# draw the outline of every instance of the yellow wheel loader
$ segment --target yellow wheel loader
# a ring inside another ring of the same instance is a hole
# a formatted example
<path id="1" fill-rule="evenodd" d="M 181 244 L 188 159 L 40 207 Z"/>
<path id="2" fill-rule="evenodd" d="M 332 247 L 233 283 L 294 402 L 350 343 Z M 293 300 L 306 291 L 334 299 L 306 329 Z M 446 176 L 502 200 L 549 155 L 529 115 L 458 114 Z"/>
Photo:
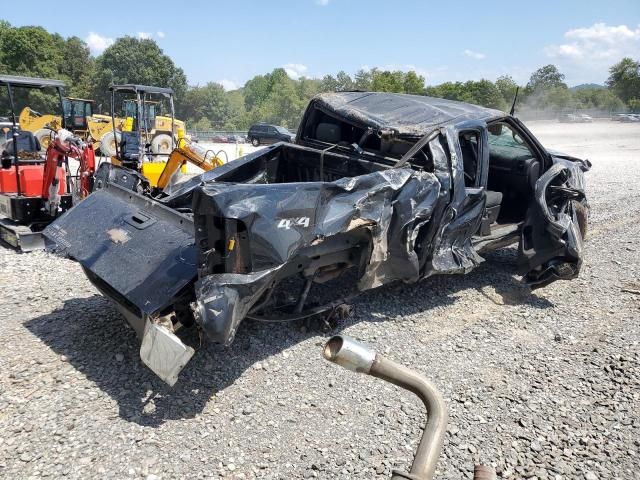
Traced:
<path id="1" fill-rule="evenodd" d="M 116 142 L 119 142 L 125 119 L 117 117 L 113 123 L 110 115 L 94 114 L 92 109 L 96 101 L 70 97 L 65 97 L 63 101 L 65 123 L 74 134 L 86 140 L 92 140 L 96 151 L 99 147 L 104 155 L 109 157 L 116 154 Z M 171 132 L 172 118 L 161 115 L 159 102 L 147 102 L 145 117 L 148 119 L 148 139 L 151 144 L 151 149 L 154 154 L 168 154 L 172 151 Z M 61 128 L 62 120 L 60 116 L 48 114 L 42 114 L 26 106 L 20 113 L 19 120 L 21 129 L 31 131 L 40 142 L 42 148 L 45 152 L 53 132 Z M 134 100 L 124 100 L 123 107 L 125 117 L 136 117 L 136 105 Z M 176 129 L 186 129 L 183 121 L 175 120 Z"/>
<path id="2" fill-rule="evenodd" d="M 70 131 L 84 140 L 92 140 L 96 151 L 100 146 L 101 141 L 105 134 L 113 130 L 112 122 L 110 116 L 93 113 L 93 106 L 95 102 L 91 100 L 69 97 L 65 97 L 63 101 L 63 111 L 65 123 Z M 39 141 L 43 150 L 47 148 L 52 135 L 52 131 L 58 131 L 62 125 L 62 118 L 57 115 L 39 113 L 29 107 L 24 107 L 19 116 L 19 122 L 21 129 L 32 132 Z M 116 123 L 119 129 L 122 124 L 122 119 L 118 119 Z"/>

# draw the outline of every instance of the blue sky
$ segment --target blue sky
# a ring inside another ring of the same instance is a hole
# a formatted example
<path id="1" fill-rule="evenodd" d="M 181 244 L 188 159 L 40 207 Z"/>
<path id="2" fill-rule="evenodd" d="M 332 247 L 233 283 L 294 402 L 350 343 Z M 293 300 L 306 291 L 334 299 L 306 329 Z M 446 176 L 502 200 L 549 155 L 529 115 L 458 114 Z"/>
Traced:
<path id="1" fill-rule="evenodd" d="M 425 76 L 427 83 L 486 78 L 493 80 L 499 75 L 509 74 L 523 84 L 537 67 L 550 63 L 558 65 L 570 85 L 589 82 L 604 83 L 609 66 L 624 56 L 640 57 L 640 0 L 616 1 L 576 1 L 490 2 L 341 0 L 215 1 L 167 2 L 168 9 L 157 8 L 163 1 L 137 0 L 130 10 L 122 3 L 104 3 L 92 12 L 87 1 L 66 0 L 63 7 L 47 1 L 31 0 L 28 8 L 3 8 L 2 18 L 17 26 L 37 24 L 66 36 L 75 35 L 88 41 L 95 55 L 120 35 L 150 36 L 184 69 L 191 85 L 220 81 L 228 88 L 240 86 L 250 77 L 284 66 L 292 77 L 303 75 L 315 77 L 344 70 L 351 74 L 361 68 L 376 67 L 417 71 Z"/>

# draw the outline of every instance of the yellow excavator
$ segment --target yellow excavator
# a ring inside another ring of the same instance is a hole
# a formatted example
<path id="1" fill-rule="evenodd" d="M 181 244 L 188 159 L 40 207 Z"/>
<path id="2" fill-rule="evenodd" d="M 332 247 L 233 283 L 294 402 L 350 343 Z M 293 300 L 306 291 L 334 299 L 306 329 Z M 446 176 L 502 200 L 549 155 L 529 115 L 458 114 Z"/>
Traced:
<path id="1" fill-rule="evenodd" d="M 191 163 L 205 170 L 209 170 L 224 163 L 220 158 L 195 143 L 189 143 L 185 137 L 184 122 L 175 121 L 173 96 L 175 92 L 170 88 L 130 84 L 109 86 L 112 106 L 116 104 L 116 95 L 136 96 L 124 100 L 126 117 L 115 142 L 115 154 L 111 156 L 110 163 L 139 171 L 148 179 L 151 186 L 163 190 L 179 168 L 186 174 L 186 162 Z M 159 117 L 156 112 L 162 102 L 155 99 L 163 100 L 169 107 L 170 117 Z M 111 107 L 112 124 L 116 124 L 115 109 Z M 169 133 L 157 135 L 157 131 L 165 131 Z M 103 139 L 103 144 L 108 134 Z"/>
<path id="2" fill-rule="evenodd" d="M 190 163 L 200 168 L 205 171 L 211 170 L 226 163 L 214 152 L 206 150 L 196 143 L 189 143 L 181 138 L 178 141 L 178 145 L 171 153 L 161 173 L 157 179 L 150 179 L 151 183 L 155 183 L 158 190 L 164 190 L 170 182 L 174 174 L 180 169 L 184 169 L 186 163 Z"/>
<path id="3" fill-rule="evenodd" d="M 111 117 L 107 115 L 93 114 L 94 100 L 66 97 L 62 99 L 66 128 L 84 140 L 93 140 L 94 150 L 100 148 L 101 141 L 105 134 L 112 131 L 113 127 Z M 52 135 L 52 131 L 58 131 L 62 126 L 62 120 L 61 116 L 49 114 L 42 114 L 27 106 L 23 108 L 19 116 L 20 129 L 32 132 L 40 143 L 42 150 L 46 150 Z M 117 119 L 117 128 L 122 128 L 122 119 Z"/>

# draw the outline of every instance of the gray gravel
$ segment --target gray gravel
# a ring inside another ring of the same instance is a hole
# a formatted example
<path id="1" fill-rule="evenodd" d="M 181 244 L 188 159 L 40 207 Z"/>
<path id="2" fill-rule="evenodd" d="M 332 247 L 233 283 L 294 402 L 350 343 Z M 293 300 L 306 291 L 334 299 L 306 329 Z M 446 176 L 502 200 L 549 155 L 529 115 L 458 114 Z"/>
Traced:
<path id="1" fill-rule="evenodd" d="M 271 479 L 332 478 L 357 479 L 390 478 L 391 468 L 406 468 L 417 444 L 424 415 L 417 399 L 375 379 L 352 374 L 319 359 L 325 336 L 300 325 L 264 325 L 245 322 L 231 348 L 208 346 L 198 352 L 173 389 L 167 387 L 139 362 L 137 338 L 106 300 L 97 294 L 76 264 L 39 252 L 21 255 L 0 246 L 0 326 L 0 478 L 186 478 Z M 449 407 L 451 420 L 436 478 L 446 479 L 470 478 L 474 462 L 493 463 L 502 478 L 555 479 L 636 479 L 640 470 L 640 295 L 629 292 L 640 288 L 640 126 L 606 123 L 580 125 L 531 124 L 546 145 L 591 158 L 595 168 L 587 175 L 593 214 L 582 277 L 572 282 L 559 282 L 533 293 L 515 276 L 513 248 L 492 254 L 480 268 L 466 276 L 431 279 L 418 285 L 383 288 L 363 295 L 356 303 L 356 316 L 338 327 L 344 333 L 365 340 L 390 357 L 424 372 L 443 390 Z"/>

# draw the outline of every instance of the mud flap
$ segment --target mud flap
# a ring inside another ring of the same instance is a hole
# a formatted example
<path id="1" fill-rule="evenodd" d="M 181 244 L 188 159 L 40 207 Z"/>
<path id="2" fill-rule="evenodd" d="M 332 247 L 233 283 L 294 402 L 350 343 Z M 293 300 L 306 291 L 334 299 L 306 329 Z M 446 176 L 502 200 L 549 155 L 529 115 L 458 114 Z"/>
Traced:
<path id="1" fill-rule="evenodd" d="M 172 387 L 176 382 L 179 374 L 189 361 L 195 352 L 193 348 L 184 344 L 176 335 L 164 326 L 147 321 L 140 350 L 140 357 L 143 363 L 148 367 L 159 377 Z"/>
<path id="2" fill-rule="evenodd" d="M 558 162 L 544 174 L 536 183 L 534 203 L 530 207 L 522 232 L 519 248 L 519 273 L 524 275 L 524 281 L 533 288 L 543 287 L 557 280 L 569 280 L 577 277 L 582 264 L 583 250 L 583 238 L 576 209 L 576 205 L 586 202 L 581 170 L 576 166 Z"/>

